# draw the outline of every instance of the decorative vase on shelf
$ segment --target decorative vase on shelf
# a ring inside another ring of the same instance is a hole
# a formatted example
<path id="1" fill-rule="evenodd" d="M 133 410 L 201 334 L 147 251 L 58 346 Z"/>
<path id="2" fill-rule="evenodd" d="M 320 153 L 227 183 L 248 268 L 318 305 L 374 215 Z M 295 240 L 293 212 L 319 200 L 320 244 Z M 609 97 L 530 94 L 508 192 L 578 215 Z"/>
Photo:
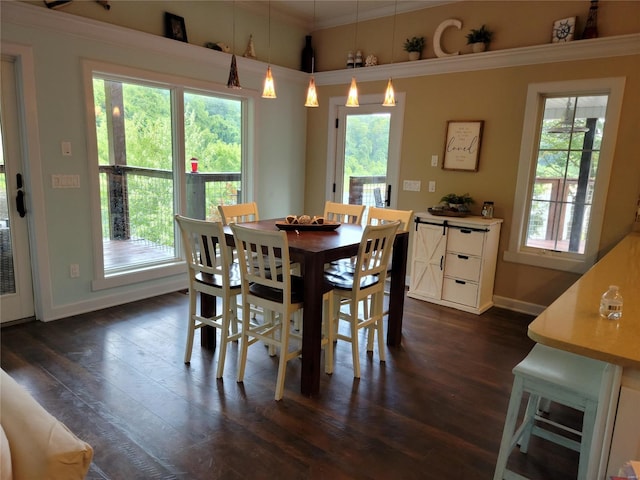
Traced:
<path id="1" fill-rule="evenodd" d="M 314 55 L 314 51 L 311 44 L 312 38 L 309 34 L 305 38 L 305 45 L 302 51 L 301 56 L 301 71 L 309 73 L 312 73 L 313 67 Z"/>
<path id="2" fill-rule="evenodd" d="M 485 52 L 487 46 L 486 43 L 482 42 L 476 42 L 471 45 L 473 53 Z"/>
<path id="3" fill-rule="evenodd" d="M 586 22 L 584 31 L 581 39 L 590 39 L 598 37 L 597 16 L 598 6 L 598 0 L 591 0 L 588 17 Z"/>
<path id="4" fill-rule="evenodd" d="M 411 61 L 415 61 L 420 59 L 420 53 L 422 52 L 416 51 L 410 51 L 412 52 L 408 52 L 410 62 Z"/>

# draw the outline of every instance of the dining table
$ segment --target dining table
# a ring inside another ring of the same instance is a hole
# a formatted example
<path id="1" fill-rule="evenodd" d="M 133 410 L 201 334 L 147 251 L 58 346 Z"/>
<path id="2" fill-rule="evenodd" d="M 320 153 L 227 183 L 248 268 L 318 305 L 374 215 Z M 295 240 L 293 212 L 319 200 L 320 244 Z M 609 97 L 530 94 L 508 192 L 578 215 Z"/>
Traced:
<path id="1" fill-rule="evenodd" d="M 319 393 L 321 371 L 323 370 L 321 362 L 322 319 L 323 295 L 326 291 L 324 279 L 325 265 L 333 261 L 356 256 L 362 237 L 364 227 L 356 224 L 341 223 L 336 229 L 314 228 L 286 229 L 291 261 L 299 264 L 304 281 L 304 296 L 302 344 L 301 393 L 307 396 L 314 396 Z M 405 285 L 409 232 L 400 230 L 395 237 L 389 276 L 390 282 L 386 344 L 391 347 L 400 347 L 402 334 L 402 320 L 404 309 Z M 284 223 L 285 219 L 271 219 L 242 223 L 238 225 L 259 230 L 275 231 Z M 205 326 L 201 331 L 201 345 L 206 348 L 215 348 L 215 329 Z M 229 246 L 236 245 L 230 227 L 225 226 L 226 241 Z M 215 301 L 203 298 L 203 308 L 215 309 Z"/>

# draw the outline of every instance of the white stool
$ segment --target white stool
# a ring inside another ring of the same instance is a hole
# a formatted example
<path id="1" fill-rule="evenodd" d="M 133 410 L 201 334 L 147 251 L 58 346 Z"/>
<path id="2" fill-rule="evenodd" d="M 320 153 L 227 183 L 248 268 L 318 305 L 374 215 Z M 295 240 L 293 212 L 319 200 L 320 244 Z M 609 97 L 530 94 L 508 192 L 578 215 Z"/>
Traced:
<path id="1" fill-rule="evenodd" d="M 527 357 L 513 369 L 514 381 L 494 476 L 494 480 L 526 478 L 506 469 L 508 458 L 516 444 L 520 445 L 521 452 L 526 454 L 531 434 L 579 452 L 578 480 L 587 480 L 589 460 L 598 414 L 606 414 L 607 390 L 610 386 L 610 375 L 606 373 L 608 364 L 600 361 L 542 345 L 537 343 Z M 549 401 L 556 402 L 583 412 L 582 432 L 580 432 L 537 415 L 541 400 L 545 402 L 548 409 Z M 529 399 L 522 423 L 518 429 L 515 428 L 522 398 L 525 392 L 529 393 Z M 541 423 L 552 424 L 555 428 L 580 436 L 580 442 L 544 428 Z"/>

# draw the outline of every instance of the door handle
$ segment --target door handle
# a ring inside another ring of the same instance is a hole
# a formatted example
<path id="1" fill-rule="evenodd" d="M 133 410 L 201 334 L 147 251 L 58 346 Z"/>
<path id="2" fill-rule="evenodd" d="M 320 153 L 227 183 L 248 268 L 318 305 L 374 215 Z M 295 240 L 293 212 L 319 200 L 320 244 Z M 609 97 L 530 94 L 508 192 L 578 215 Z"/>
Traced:
<path id="1" fill-rule="evenodd" d="M 387 192 L 385 202 L 386 207 L 390 207 L 391 188 L 391 186 L 389 183 L 387 186 Z"/>
<path id="2" fill-rule="evenodd" d="M 26 214 L 26 210 L 24 200 L 24 193 L 21 189 L 17 192 L 16 201 L 16 207 L 20 217 L 24 217 Z"/>

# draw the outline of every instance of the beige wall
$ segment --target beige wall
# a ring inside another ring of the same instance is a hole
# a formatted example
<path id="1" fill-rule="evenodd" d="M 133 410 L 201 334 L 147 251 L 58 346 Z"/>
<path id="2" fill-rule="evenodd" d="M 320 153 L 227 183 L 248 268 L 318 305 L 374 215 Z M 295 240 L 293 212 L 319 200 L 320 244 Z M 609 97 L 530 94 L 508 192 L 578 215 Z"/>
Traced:
<path id="1" fill-rule="evenodd" d="M 638 154 L 637 128 L 640 123 L 640 56 L 634 56 L 527 66 L 399 79 L 394 79 L 395 91 L 406 92 L 406 99 L 400 173 L 400 179 L 421 180 L 424 188 L 421 192 L 399 192 L 398 208 L 425 211 L 427 207 L 438 203 L 441 196 L 449 192 L 470 193 L 480 205 L 486 199 L 496 203 L 495 216 L 505 219 L 501 235 L 495 295 L 539 306 L 547 306 L 579 277 L 573 274 L 501 261 L 512 227 L 512 215 L 526 95 L 529 83 L 618 76 L 626 77 L 624 100 L 599 253 L 604 254 L 631 229 L 636 205 L 640 192 L 640 161 Z M 463 21 L 463 32 L 452 29 L 446 35 L 464 37 L 467 25 L 476 27 L 484 23 L 497 32 L 490 50 L 548 43 L 552 21 L 565 16 L 587 14 L 588 2 L 463 2 L 413 13 L 397 19 L 396 38 L 424 34 L 428 39 L 427 57 L 434 57 L 431 41 L 433 31 L 443 19 L 458 18 Z M 346 96 L 347 84 L 320 87 L 321 107 L 308 112 L 307 156 L 306 210 L 317 211 L 324 200 L 328 99 L 333 96 Z M 446 121 L 464 119 L 485 120 L 478 172 L 452 172 L 428 166 L 432 154 L 443 155 Z M 640 2 L 601 2 L 599 24 L 601 36 L 640 32 Z M 353 26 L 313 33 L 319 49 L 320 68 L 340 68 L 345 56 L 344 48 L 337 47 L 353 40 Z M 368 48 L 392 30 L 387 19 L 387 28 L 381 20 L 358 26 L 358 45 L 367 54 L 379 47 Z M 387 81 L 359 82 L 360 94 L 383 93 Z M 468 51 L 461 38 L 443 47 L 449 51 Z M 436 181 L 437 193 L 427 193 L 424 187 L 430 179 Z M 582 32 L 583 17 L 577 31 Z"/>

